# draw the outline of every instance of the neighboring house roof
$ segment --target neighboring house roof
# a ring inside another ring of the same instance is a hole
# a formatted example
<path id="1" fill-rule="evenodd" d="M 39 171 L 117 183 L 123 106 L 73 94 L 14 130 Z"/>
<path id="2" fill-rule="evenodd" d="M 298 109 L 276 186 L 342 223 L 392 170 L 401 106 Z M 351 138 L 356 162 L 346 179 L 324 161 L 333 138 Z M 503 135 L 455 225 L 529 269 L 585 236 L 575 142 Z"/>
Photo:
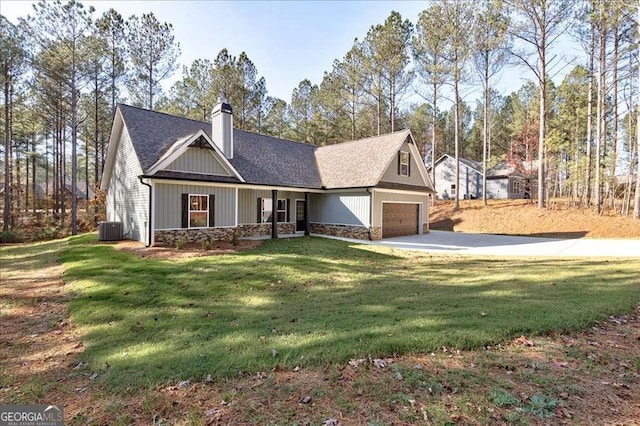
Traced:
<path id="1" fill-rule="evenodd" d="M 478 172 L 478 173 L 482 173 L 482 163 L 464 158 L 459 157 L 460 163 Z M 455 161 L 455 157 L 448 154 L 444 154 L 436 160 L 435 165 L 436 166 L 446 159 L 450 159 Z"/>
<path id="2" fill-rule="evenodd" d="M 242 181 L 251 184 L 322 189 L 375 186 L 396 156 L 397 151 L 406 140 L 413 144 L 409 130 L 338 144 L 319 147 L 233 128 L 234 157 L 226 160 L 238 174 L 238 178 L 161 170 L 164 163 L 194 138 L 205 137 L 213 146 L 211 123 L 178 117 L 163 113 L 120 104 L 118 108 L 127 129 L 144 175 L 170 179 L 182 179 L 233 183 Z M 105 167 L 106 180 L 110 179 L 110 171 Z"/>
<path id="3" fill-rule="evenodd" d="M 398 132 L 337 144 L 316 148 L 316 158 L 321 179 L 327 189 L 354 187 L 366 187 L 376 185 L 379 181 L 405 140 L 410 137 L 410 130 L 403 130 Z"/>
<path id="4" fill-rule="evenodd" d="M 522 161 L 522 170 L 520 170 L 515 163 L 509 162 L 505 160 L 502 160 L 492 167 L 487 171 L 487 178 L 491 178 L 514 176 L 521 176 L 528 171 L 533 175 L 537 175 L 537 160 L 531 161 Z"/>
<path id="5" fill-rule="evenodd" d="M 513 163 L 502 160 L 495 165 L 487 170 L 487 178 L 501 178 L 511 176 L 522 176 L 523 172 Z M 471 160 L 464 158 L 460 158 L 460 163 L 476 171 L 480 174 L 482 174 L 482 163 L 477 161 Z M 531 161 L 523 161 L 522 165 L 524 172 L 529 171 L 533 175 L 537 175 L 537 160 Z M 436 166 L 446 159 L 450 159 L 456 161 L 454 157 L 444 153 L 435 163 Z"/>

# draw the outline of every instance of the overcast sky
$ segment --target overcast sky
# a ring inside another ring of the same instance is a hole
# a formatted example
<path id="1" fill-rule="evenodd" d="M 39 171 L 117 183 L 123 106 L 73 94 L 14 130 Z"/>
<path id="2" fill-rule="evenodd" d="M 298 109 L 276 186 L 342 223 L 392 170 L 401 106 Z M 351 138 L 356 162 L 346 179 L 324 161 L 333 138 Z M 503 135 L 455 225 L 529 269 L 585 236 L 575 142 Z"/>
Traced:
<path id="1" fill-rule="evenodd" d="M 334 59 L 341 59 L 352 46 L 354 38 L 363 39 L 370 26 L 384 22 L 392 10 L 396 10 L 415 24 L 419 13 L 427 4 L 421 1 L 189 1 L 81 1 L 86 6 L 95 6 L 97 16 L 112 7 L 125 17 L 153 12 L 160 21 L 173 23 L 175 36 L 181 47 L 180 63 L 188 66 L 197 58 L 215 59 L 219 51 L 225 47 L 236 57 L 244 50 L 254 63 L 260 75 L 265 77 L 269 94 L 289 102 L 292 91 L 302 79 L 308 78 L 315 84 L 320 84 L 324 72 L 331 70 Z M 31 1 L 0 0 L 0 13 L 13 22 L 33 12 Z M 500 90 L 504 95 L 518 89 L 525 79 L 532 78 L 530 74 L 520 68 L 510 70 L 496 80 Z M 566 47 L 563 52 L 571 58 L 579 53 Z M 181 74 L 179 69 L 170 82 L 177 80 Z M 572 68 L 567 66 L 565 73 Z"/>

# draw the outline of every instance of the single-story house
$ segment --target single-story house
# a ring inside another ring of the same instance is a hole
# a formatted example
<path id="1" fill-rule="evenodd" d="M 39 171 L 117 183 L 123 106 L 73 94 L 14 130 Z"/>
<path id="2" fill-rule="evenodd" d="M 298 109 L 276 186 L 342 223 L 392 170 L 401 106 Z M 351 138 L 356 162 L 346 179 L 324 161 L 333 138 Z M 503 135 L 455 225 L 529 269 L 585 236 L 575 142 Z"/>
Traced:
<path id="1" fill-rule="evenodd" d="M 151 245 L 173 245 L 176 241 L 197 242 L 207 239 L 231 239 L 234 234 L 239 237 L 301 233 L 333 235 L 374 240 L 393 236 L 428 233 L 429 204 L 427 199 L 434 189 L 409 130 L 321 147 L 295 142 L 233 128 L 233 111 L 228 103 L 219 103 L 213 109 L 211 123 L 194 120 L 120 104 L 116 109 L 101 185 L 106 192 L 106 220 L 122 223 L 124 236 Z"/>
<path id="2" fill-rule="evenodd" d="M 456 159 L 452 156 L 444 153 L 435 163 L 435 190 L 437 198 L 445 200 L 452 199 L 477 199 L 482 198 L 482 186 L 483 170 L 482 163 L 460 157 L 460 169 L 459 180 L 456 184 Z M 487 199 L 516 199 L 529 198 L 531 194 L 535 194 L 537 170 L 522 172 L 515 165 L 503 160 L 487 170 Z"/>

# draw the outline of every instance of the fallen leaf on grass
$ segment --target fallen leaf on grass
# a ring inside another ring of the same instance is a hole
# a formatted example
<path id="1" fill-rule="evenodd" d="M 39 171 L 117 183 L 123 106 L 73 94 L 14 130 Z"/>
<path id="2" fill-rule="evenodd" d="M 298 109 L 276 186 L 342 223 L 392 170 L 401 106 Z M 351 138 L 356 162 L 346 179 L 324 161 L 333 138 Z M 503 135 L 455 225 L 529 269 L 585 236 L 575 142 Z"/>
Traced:
<path id="1" fill-rule="evenodd" d="M 553 363 L 555 367 L 559 368 L 563 368 L 568 366 L 568 364 L 567 362 L 555 361 L 554 359 Z"/>
<path id="2" fill-rule="evenodd" d="M 515 340 L 514 342 L 525 346 L 530 347 L 534 346 L 534 343 L 530 340 L 529 340 L 523 335 L 522 335 L 516 339 Z"/>
<path id="3" fill-rule="evenodd" d="M 353 359 L 349 360 L 348 364 L 356 368 L 360 365 L 366 362 L 366 359 L 362 358 L 360 359 Z"/>
<path id="4" fill-rule="evenodd" d="M 374 366 L 378 367 L 379 368 L 383 368 L 387 366 L 387 364 L 384 360 L 380 359 L 374 359 L 373 362 Z"/>
<path id="5" fill-rule="evenodd" d="M 333 418 L 326 420 L 323 424 L 323 426 L 338 426 L 338 422 L 337 419 L 334 419 Z"/>
<path id="6" fill-rule="evenodd" d="M 311 396 L 304 396 L 300 401 L 301 403 L 306 404 L 310 403 L 312 399 Z"/>

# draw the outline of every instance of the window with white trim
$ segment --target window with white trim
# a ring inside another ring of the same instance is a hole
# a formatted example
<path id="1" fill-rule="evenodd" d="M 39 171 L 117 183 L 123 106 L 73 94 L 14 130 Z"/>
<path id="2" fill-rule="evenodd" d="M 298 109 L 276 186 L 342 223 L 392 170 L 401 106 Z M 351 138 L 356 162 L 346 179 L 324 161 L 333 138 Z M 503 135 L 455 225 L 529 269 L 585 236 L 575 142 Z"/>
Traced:
<path id="1" fill-rule="evenodd" d="M 517 179 L 513 179 L 511 183 L 512 183 L 512 188 L 511 192 L 515 194 L 523 194 L 524 192 L 524 187 L 523 182 Z"/>
<path id="2" fill-rule="evenodd" d="M 261 205 L 261 220 L 259 220 L 263 223 L 267 223 L 271 222 L 272 218 L 273 210 L 273 206 L 272 199 L 270 198 L 262 198 L 260 199 Z"/>
<path id="3" fill-rule="evenodd" d="M 455 184 L 451 184 L 451 194 L 452 196 L 456 196 L 457 192 L 456 194 L 456 186 Z"/>
<path id="4" fill-rule="evenodd" d="M 402 176 L 409 176 L 409 165 L 410 157 L 409 153 L 404 151 L 400 151 L 399 158 L 399 174 Z"/>
<path id="5" fill-rule="evenodd" d="M 286 220 L 287 214 L 286 216 L 287 208 L 287 200 L 285 199 L 278 199 L 277 202 L 277 222 L 286 222 Z"/>
<path id="6" fill-rule="evenodd" d="M 271 198 L 261 198 L 261 213 L 260 218 L 262 223 L 269 223 L 272 221 L 272 217 L 274 210 L 273 202 Z M 287 222 L 287 217 L 288 199 L 278 199 L 276 205 L 275 213 L 277 222 Z"/>
<path id="7" fill-rule="evenodd" d="M 188 215 L 189 221 L 189 228 L 197 228 L 208 227 L 209 209 L 208 203 L 209 197 L 208 195 L 189 195 L 189 211 Z"/>

